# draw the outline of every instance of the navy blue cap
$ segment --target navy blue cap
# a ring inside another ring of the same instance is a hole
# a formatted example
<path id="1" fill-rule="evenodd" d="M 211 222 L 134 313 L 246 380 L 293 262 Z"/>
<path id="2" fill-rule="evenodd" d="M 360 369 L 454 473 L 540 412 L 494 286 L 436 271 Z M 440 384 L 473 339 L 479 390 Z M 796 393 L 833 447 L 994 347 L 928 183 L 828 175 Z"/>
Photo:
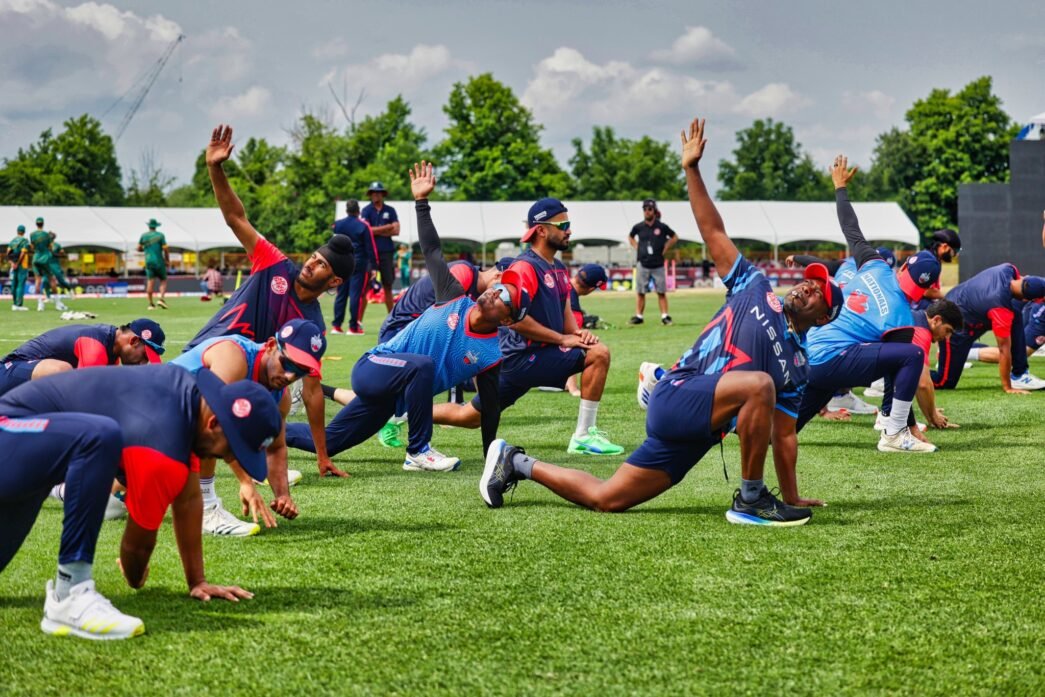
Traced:
<path id="1" fill-rule="evenodd" d="M 505 271 L 515 262 L 516 258 L 511 256 L 503 257 L 495 263 L 496 268 L 501 271 Z"/>
<path id="2" fill-rule="evenodd" d="M 197 386 L 207 404 L 215 414 L 229 443 L 232 452 L 240 466 L 255 480 L 264 481 L 267 477 L 266 449 L 279 434 L 282 427 L 282 419 L 277 405 L 270 392 L 255 381 L 243 380 L 227 384 L 207 368 L 202 368 L 196 375 Z"/>
<path id="3" fill-rule="evenodd" d="M 803 277 L 816 282 L 820 285 L 828 309 L 829 321 L 836 319 L 840 313 L 844 303 L 841 289 L 832 279 L 825 264 L 813 263 L 804 268 Z"/>
<path id="4" fill-rule="evenodd" d="M 601 265 L 595 264 L 586 264 L 578 271 L 577 275 L 589 288 L 604 288 L 608 280 L 607 274 L 605 270 Z"/>
<path id="5" fill-rule="evenodd" d="M 504 290 L 508 296 L 508 304 L 512 320 L 516 322 L 523 320 L 527 315 L 531 300 L 529 293 L 524 287 L 521 276 L 517 272 L 509 270 L 503 273 L 500 282 L 493 287 L 498 290 Z"/>
<path id="6" fill-rule="evenodd" d="M 1038 276 L 1028 276 L 1023 278 L 1023 285 L 1022 289 L 1024 299 L 1029 300 L 1037 300 L 1045 297 L 1045 278 Z"/>
<path id="7" fill-rule="evenodd" d="M 302 319 L 292 319 L 285 323 L 276 334 L 277 343 L 282 351 L 297 365 L 309 368 L 311 377 L 321 377 L 320 362 L 326 350 L 327 343 L 322 331 L 313 321 Z"/>
<path id="8" fill-rule="evenodd" d="M 890 248 L 884 247 L 878 247 L 877 250 L 878 253 L 892 270 L 896 265 L 896 258 L 894 252 Z"/>
<path id="9" fill-rule="evenodd" d="M 384 186 L 382 182 L 378 181 L 374 181 L 370 186 L 367 191 L 368 194 L 373 192 L 377 192 L 388 193 Z"/>
<path id="10" fill-rule="evenodd" d="M 921 300 L 926 290 L 934 285 L 939 278 L 941 267 L 940 262 L 932 252 L 924 250 L 911 256 L 906 260 L 904 269 L 899 274 L 899 285 L 907 297 L 912 301 Z"/>
<path id="11" fill-rule="evenodd" d="M 557 215 L 567 212 L 567 208 L 559 199 L 548 197 L 537 200 L 531 207 L 528 212 L 527 219 L 528 231 L 522 236 L 521 241 L 528 242 L 535 232 L 535 226 L 552 218 Z"/>
<path id="12" fill-rule="evenodd" d="M 163 345 L 165 341 L 165 334 L 160 325 L 156 322 L 147 318 L 140 318 L 130 322 L 128 326 L 134 334 L 138 336 L 146 345 L 146 351 L 149 356 L 150 363 L 160 363 L 159 356 L 163 354 L 165 350 Z"/>

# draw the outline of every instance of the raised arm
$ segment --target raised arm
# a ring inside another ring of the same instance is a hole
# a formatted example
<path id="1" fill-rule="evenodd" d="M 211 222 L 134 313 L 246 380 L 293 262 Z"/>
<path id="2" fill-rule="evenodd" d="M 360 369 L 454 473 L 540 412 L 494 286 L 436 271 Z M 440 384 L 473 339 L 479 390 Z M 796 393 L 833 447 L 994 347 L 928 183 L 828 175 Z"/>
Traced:
<path id="1" fill-rule="evenodd" d="M 857 166 L 849 169 L 847 165 L 847 158 L 841 154 L 835 158 L 831 173 L 836 192 L 836 208 L 840 226 L 852 254 L 859 268 L 872 259 L 881 258 L 876 249 L 867 242 L 860 228 L 858 219 L 851 203 L 848 198 L 847 185 L 857 171 Z"/>
<path id="2" fill-rule="evenodd" d="M 713 261 L 723 275 L 731 269 L 739 256 L 739 251 L 726 234 L 723 221 L 711 199 L 699 170 L 699 163 L 705 147 L 704 130 L 705 120 L 695 118 L 690 124 L 688 136 L 684 129 L 681 134 L 682 148 L 682 163 L 685 173 L 690 205 L 702 238 Z"/>
<path id="3" fill-rule="evenodd" d="M 427 198 L 434 189 L 436 181 L 432 164 L 424 161 L 410 169 L 411 189 L 414 197 L 418 226 L 418 235 L 420 247 L 425 258 L 426 266 L 433 283 L 437 303 L 445 302 L 465 294 L 465 290 L 452 274 L 443 255 L 439 237 L 431 217 L 430 207 Z"/>
<path id="4" fill-rule="evenodd" d="M 205 157 L 209 176 L 215 196 L 226 223 L 232 230 L 248 255 L 252 255 L 260 235 L 249 221 L 243 204 L 232 189 L 224 172 L 222 165 L 231 155 L 234 148 L 232 141 L 233 130 L 231 126 L 220 125 L 212 131 L 212 138 L 206 149 Z"/>

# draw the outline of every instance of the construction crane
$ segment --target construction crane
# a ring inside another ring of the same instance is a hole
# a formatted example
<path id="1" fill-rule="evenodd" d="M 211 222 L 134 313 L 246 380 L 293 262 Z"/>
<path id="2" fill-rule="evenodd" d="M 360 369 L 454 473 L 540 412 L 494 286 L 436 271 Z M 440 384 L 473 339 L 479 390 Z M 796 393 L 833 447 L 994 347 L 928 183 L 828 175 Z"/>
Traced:
<path id="1" fill-rule="evenodd" d="M 141 87 L 135 96 L 129 109 L 122 119 L 116 131 L 114 142 L 118 142 L 125 131 L 177 47 L 186 36 L 180 34 L 168 46 L 162 55 L 152 67 L 128 89 L 127 93 L 122 96 L 105 112 L 104 116 L 141 84 Z"/>

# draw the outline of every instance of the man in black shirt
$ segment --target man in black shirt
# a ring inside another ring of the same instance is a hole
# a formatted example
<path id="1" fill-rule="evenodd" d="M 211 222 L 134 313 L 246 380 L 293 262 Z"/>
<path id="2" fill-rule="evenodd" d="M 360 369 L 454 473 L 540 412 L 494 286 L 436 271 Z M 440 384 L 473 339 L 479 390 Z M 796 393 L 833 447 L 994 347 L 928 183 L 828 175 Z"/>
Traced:
<path id="1" fill-rule="evenodd" d="M 629 235 L 629 241 L 632 247 L 637 250 L 637 262 L 635 284 L 637 295 L 636 314 L 628 321 L 632 324 L 640 324 L 644 322 L 645 296 L 652 277 L 658 297 L 662 323 L 669 326 L 672 322 L 668 309 L 666 292 L 665 263 L 665 255 L 677 242 L 678 238 L 672 229 L 660 221 L 660 213 L 653 199 L 646 199 L 643 203 L 644 220 L 633 227 Z"/>

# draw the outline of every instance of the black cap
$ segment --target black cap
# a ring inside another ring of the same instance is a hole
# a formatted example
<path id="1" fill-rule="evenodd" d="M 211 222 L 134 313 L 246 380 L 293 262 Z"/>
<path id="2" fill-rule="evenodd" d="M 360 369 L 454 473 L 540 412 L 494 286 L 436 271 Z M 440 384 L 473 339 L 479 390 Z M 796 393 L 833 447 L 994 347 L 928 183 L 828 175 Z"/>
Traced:
<path id="1" fill-rule="evenodd" d="M 948 244 L 956 253 L 961 250 L 961 241 L 958 234 L 955 230 L 946 228 L 935 231 L 932 235 L 932 239 L 935 241 Z"/>
<path id="2" fill-rule="evenodd" d="M 349 237 L 342 234 L 334 234 L 326 244 L 316 250 L 328 263 L 336 276 L 346 280 L 352 275 L 355 266 L 354 253 L 354 247 Z"/>
<path id="3" fill-rule="evenodd" d="M 655 211 L 657 208 L 657 204 L 655 200 L 651 198 L 647 198 L 642 203 L 642 208 L 653 208 Z"/>

